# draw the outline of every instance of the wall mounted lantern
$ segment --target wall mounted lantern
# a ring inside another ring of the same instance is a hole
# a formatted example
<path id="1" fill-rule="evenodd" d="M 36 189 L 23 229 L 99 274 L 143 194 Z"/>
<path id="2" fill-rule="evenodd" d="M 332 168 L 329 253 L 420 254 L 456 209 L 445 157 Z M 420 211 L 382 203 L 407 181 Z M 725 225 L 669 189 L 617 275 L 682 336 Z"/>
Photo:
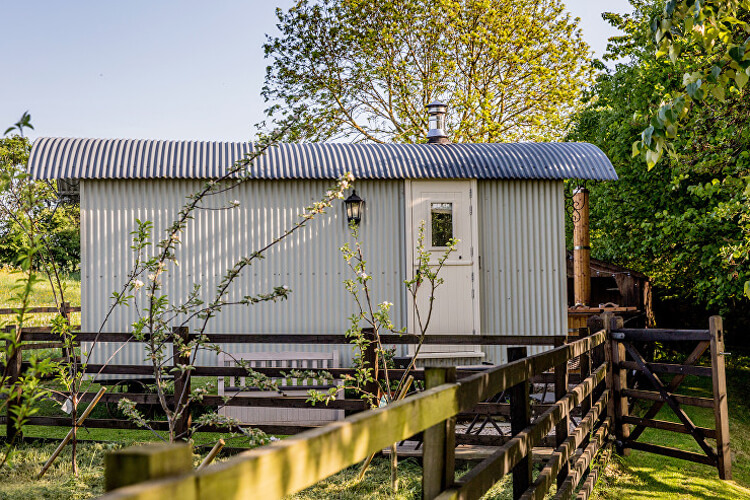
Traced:
<path id="1" fill-rule="evenodd" d="M 348 223 L 358 225 L 361 221 L 363 211 L 365 202 L 356 194 L 356 190 L 353 190 L 352 194 L 344 201 Z"/>

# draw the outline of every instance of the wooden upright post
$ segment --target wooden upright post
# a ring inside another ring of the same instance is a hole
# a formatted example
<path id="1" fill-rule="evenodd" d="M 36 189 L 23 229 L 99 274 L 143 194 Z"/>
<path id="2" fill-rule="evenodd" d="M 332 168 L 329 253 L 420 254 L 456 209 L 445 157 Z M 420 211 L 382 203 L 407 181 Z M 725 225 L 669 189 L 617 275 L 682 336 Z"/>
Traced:
<path id="1" fill-rule="evenodd" d="M 193 471 L 192 447 L 188 444 L 166 444 L 158 443 L 131 447 L 112 452 L 105 455 L 105 491 L 110 491 L 123 487 L 155 479 L 166 478 L 186 474 Z M 194 498 L 194 495 L 190 495 L 190 488 L 183 488 L 187 491 L 180 491 L 178 486 L 177 491 L 171 490 L 172 498 Z M 144 497 L 153 498 L 144 492 Z"/>
<path id="2" fill-rule="evenodd" d="M 529 381 L 527 380 L 509 389 L 510 399 L 511 434 L 515 435 L 531 424 L 531 410 L 529 396 Z M 516 464 L 512 471 L 513 481 L 513 500 L 519 499 L 528 488 L 532 481 L 532 474 L 533 466 L 531 450 L 528 450 L 528 454 Z M 527 357 L 527 347 L 515 347 L 507 349 L 509 363 Z"/>
<path id="3" fill-rule="evenodd" d="M 568 367 L 568 362 L 567 361 L 554 367 L 555 379 L 555 400 L 558 401 L 567 395 L 569 378 Z M 559 421 L 555 428 L 555 442 L 557 447 L 561 446 L 568 437 L 569 429 L 569 418 L 567 415 Z M 567 460 L 561 466 L 558 472 L 557 479 L 557 485 L 559 489 L 567 478 L 569 471 L 569 465 Z M 564 337 L 557 337 L 555 340 L 555 347 L 560 347 L 565 344 Z"/>
<path id="4" fill-rule="evenodd" d="M 577 187 L 573 193 L 574 221 L 574 233 L 573 237 L 574 243 L 573 253 L 574 281 L 574 305 L 590 305 L 591 296 L 590 247 L 589 224 L 589 194 L 588 190 L 582 187 Z"/>
<path id="5" fill-rule="evenodd" d="M 709 320 L 711 363 L 714 399 L 714 412 L 715 418 L 718 467 L 719 477 L 723 480 L 732 480 L 728 412 L 728 408 L 725 369 L 724 350 L 723 321 L 720 316 L 712 316 Z"/>
<path id="6" fill-rule="evenodd" d="M 609 394 L 607 409 L 607 414 L 613 426 L 615 425 L 616 417 L 613 389 L 613 380 L 615 375 L 612 360 L 612 353 L 615 349 L 614 344 L 616 344 L 612 337 L 612 322 L 614 314 L 610 312 L 606 312 L 602 314 L 603 326 L 606 332 L 606 341 L 603 345 L 605 345 L 604 354 L 606 366 L 605 389 Z"/>
<path id="7" fill-rule="evenodd" d="M 456 420 L 455 416 L 425 430 L 423 436 L 424 443 L 423 460 L 423 499 L 432 500 L 453 484 L 455 473 L 455 426 Z M 441 368 L 435 368 L 425 367 L 425 386 L 427 390 L 445 383 L 454 383 L 456 379 L 456 367 Z"/>
<path id="8" fill-rule="evenodd" d="M 365 390 L 377 398 L 379 390 L 378 378 L 379 374 L 377 346 L 377 341 L 374 330 L 373 328 L 363 328 L 362 331 L 363 336 L 370 342 L 362 354 L 362 361 L 367 365 L 365 366 L 372 369 L 372 376 L 374 380 L 365 385 Z"/>
<path id="9" fill-rule="evenodd" d="M 191 418 L 189 405 L 187 402 L 190 395 L 191 387 L 191 371 L 186 371 L 182 373 L 175 372 L 174 381 L 174 401 L 176 410 L 180 408 L 185 407 L 175 426 L 175 436 L 185 439 L 189 439 L 189 428 L 191 424 Z M 178 348 L 178 344 L 185 346 L 189 341 L 189 331 L 187 327 L 173 327 L 173 362 L 174 366 L 190 364 L 190 355 L 181 353 Z"/>
<path id="10" fill-rule="evenodd" d="M 618 452 L 622 455 L 629 455 L 629 449 L 624 446 L 630 435 L 628 423 L 624 423 L 623 418 L 629 416 L 629 409 L 628 398 L 622 393 L 627 387 L 627 370 L 620 364 L 626 360 L 626 349 L 624 344 L 612 338 L 611 331 L 619 324 L 616 317 L 610 313 L 604 313 L 605 327 L 611 340 L 610 349 L 611 347 L 612 385 L 611 399 L 614 405 L 614 429 L 618 447 Z"/>
<path id="11" fill-rule="evenodd" d="M 16 342 L 6 341 L 7 363 L 7 375 L 6 384 L 12 387 L 17 384 L 20 378 L 22 370 L 22 351 L 20 347 L 20 332 L 17 326 L 7 326 L 5 332 L 10 333 L 16 330 Z M 6 410 L 6 438 L 10 443 L 14 438 L 19 440 L 23 437 L 21 430 L 13 416 L 14 415 L 13 408 L 19 406 L 21 401 L 21 386 L 14 389 L 9 395 Z"/>
<path id="12" fill-rule="evenodd" d="M 580 361 L 579 365 L 580 369 L 580 377 L 583 381 L 591 375 L 591 351 L 587 351 L 580 356 Z M 589 395 L 585 396 L 581 402 L 581 418 L 584 418 L 592 408 L 593 400 L 593 391 Z M 590 439 L 589 432 L 584 437 L 579 447 L 584 450 L 589 445 Z M 590 463 L 589 465 L 584 473 L 585 474 L 590 471 Z M 558 490 L 560 487 L 558 484 Z"/>

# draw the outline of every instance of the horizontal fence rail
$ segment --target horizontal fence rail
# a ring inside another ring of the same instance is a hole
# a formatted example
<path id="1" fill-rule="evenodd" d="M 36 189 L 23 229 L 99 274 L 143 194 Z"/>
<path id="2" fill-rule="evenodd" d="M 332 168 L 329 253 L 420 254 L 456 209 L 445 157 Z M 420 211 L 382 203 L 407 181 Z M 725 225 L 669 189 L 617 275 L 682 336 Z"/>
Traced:
<path id="1" fill-rule="evenodd" d="M 51 307 L 30 307 L 25 310 L 25 313 L 31 314 L 38 313 L 58 313 L 62 311 L 69 312 L 81 312 L 81 306 L 68 306 L 63 308 Z M 17 314 L 19 308 L 0 308 L 0 315 L 10 315 Z"/>
<path id="2" fill-rule="evenodd" d="M 352 338 L 345 335 L 334 334 L 246 334 L 207 333 L 199 336 L 212 343 L 251 344 L 270 344 L 274 343 L 297 344 L 330 344 L 350 345 Z M 522 345 L 551 346 L 558 345 L 562 336 L 487 335 L 455 335 L 441 334 L 425 336 L 423 344 L 428 345 L 471 345 L 516 346 Z M 75 337 L 78 342 L 91 342 L 114 343 L 149 341 L 147 335 L 142 340 L 136 339 L 132 334 L 123 332 L 76 332 Z M 400 335 L 394 334 L 384 334 L 379 336 L 382 344 L 391 345 L 417 345 L 420 341 L 420 336 L 409 334 Z M 22 335 L 22 341 L 53 341 L 60 339 L 47 331 L 35 331 L 31 329 L 24 328 Z M 191 333 L 188 338 L 192 340 L 199 338 L 198 334 Z"/>
<path id="3" fill-rule="evenodd" d="M 391 445 L 420 433 L 425 433 L 425 458 L 434 444 L 427 431 L 473 408 L 491 396 L 529 382 L 533 378 L 553 368 L 562 366 L 566 370 L 569 361 L 587 354 L 606 341 L 606 333 L 602 331 L 593 335 L 539 354 L 470 375 L 455 383 L 444 383 L 381 408 L 369 410 L 317 429 L 311 430 L 265 447 L 246 452 L 225 462 L 188 475 L 130 486 L 113 491 L 104 498 L 155 498 L 178 493 L 185 498 L 243 498 L 252 495 L 258 498 L 280 498 L 301 490 Z M 602 364 L 573 389 L 545 410 L 534 422 L 510 438 L 491 456 L 462 478 L 459 483 L 440 493 L 440 498 L 479 498 L 498 478 L 499 470 L 508 470 L 525 457 L 530 457 L 533 444 L 541 443 L 544 437 L 579 404 L 589 397 L 597 385 L 604 380 L 609 369 L 606 364 Z M 609 396 L 606 390 L 584 416 L 584 426 L 592 426 L 599 416 Z M 586 435 L 592 428 L 586 427 L 561 444 L 555 451 L 565 456 L 566 450 Z M 426 464 L 424 481 L 428 483 L 428 468 Z"/>

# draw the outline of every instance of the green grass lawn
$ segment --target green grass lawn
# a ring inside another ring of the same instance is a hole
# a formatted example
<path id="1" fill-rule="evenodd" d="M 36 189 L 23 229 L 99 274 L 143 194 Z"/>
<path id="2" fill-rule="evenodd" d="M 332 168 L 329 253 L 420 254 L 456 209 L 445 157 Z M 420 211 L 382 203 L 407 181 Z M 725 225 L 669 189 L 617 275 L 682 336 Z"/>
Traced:
<path id="1" fill-rule="evenodd" d="M 610 464 L 603 479 L 597 487 L 595 498 L 629 500 L 639 498 L 666 499 L 731 499 L 750 498 L 750 369 L 734 369 L 727 372 L 733 481 L 721 481 L 715 468 L 668 457 L 632 450 L 629 456 L 616 458 Z M 690 435 L 648 429 L 644 432 L 639 441 L 699 452 L 700 448 Z M 681 385 L 680 393 L 711 397 L 710 379 L 690 376 Z M 683 407 L 693 422 L 698 426 L 714 428 L 715 424 L 712 409 Z M 666 405 L 655 418 L 678 422 L 676 415 Z M 715 445 L 713 440 L 708 441 Z"/>
<path id="2" fill-rule="evenodd" d="M 23 279 L 23 274 L 13 269 L 6 267 L 0 267 L 0 308 L 18 307 L 19 303 L 16 297 L 19 290 L 14 290 L 18 283 L 18 279 Z M 32 307 L 51 306 L 55 305 L 54 295 L 49 281 L 43 280 L 36 284 L 30 301 Z M 76 274 L 63 277 L 62 281 L 65 300 L 73 306 L 80 306 L 80 274 Z M 26 326 L 47 326 L 55 314 L 45 314 L 35 313 L 31 317 Z M 0 316 L 0 326 L 12 323 L 15 318 L 11 315 Z M 72 313 L 71 318 L 72 324 L 80 324 L 80 313 Z"/>

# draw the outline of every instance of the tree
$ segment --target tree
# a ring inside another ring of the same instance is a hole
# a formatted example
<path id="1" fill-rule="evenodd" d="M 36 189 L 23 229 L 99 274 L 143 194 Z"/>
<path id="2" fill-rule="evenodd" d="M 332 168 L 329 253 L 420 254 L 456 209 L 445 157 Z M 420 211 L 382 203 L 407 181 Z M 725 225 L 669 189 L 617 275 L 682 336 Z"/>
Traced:
<path id="1" fill-rule="evenodd" d="M 288 127 L 285 139 L 295 141 L 322 141 L 336 139 L 379 142 L 424 142 L 426 128 L 425 105 L 437 98 L 448 102 L 452 110 L 447 125 L 453 142 L 486 142 L 561 139 L 571 114 L 576 108 L 580 90 L 590 82 L 589 48 L 582 38 L 575 19 L 570 18 L 561 0 L 410 0 L 371 2 L 360 0 L 301 0 L 288 11 L 277 10 L 279 35 L 268 39 L 263 49 L 270 62 L 262 94 L 270 106 L 266 110 L 268 120 L 258 125 L 261 130 Z"/>
<path id="2" fill-rule="evenodd" d="M 52 184 L 44 181 L 34 181 L 25 174 L 32 143 L 25 137 L 17 134 L 9 137 L 0 137 L 0 216 L 0 265 L 17 266 L 19 256 L 25 255 L 25 249 L 29 246 L 28 235 L 28 228 L 23 225 L 24 216 L 34 221 L 37 226 L 44 227 L 37 232 L 45 234 L 45 244 L 49 259 L 53 261 L 58 269 L 65 272 L 76 271 L 80 265 L 80 210 L 77 204 L 61 203 L 55 188 Z M 30 127 L 27 114 L 14 127 L 8 128 L 9 133 L 20 126 Z M 42 261 L 38 261 L 36 265 L 41 265 Z"/>
<path id="3" fill-rule="evenodd" d="M 57 309 L 61 310 L 65 302 L 65 292 L 55 254 L 55 227 L 61 223 L 55 216 L 57 212 L 57 197 L 52 185 L 32 180 L 25 168 L 30 148 L 28 140 L 23 136 L 24 128 L 33 128 L 27 111 L 16 124 L 5 131 L 5 135 L 17 131 L 13 136 L 0 138 L 0 213 L 2 217 L 0 225 L 5 240 L 11 239 L 14 246 L 13 264 L 20 268 L 13 295 L 15 328 L 7 330 L 5 324 L 0 324 L 0 357 L 3 367 L 0 371 L 0 410 L 5 410 L 10 426 L 0 463 L 0 469 L 9 460 L 14 444 L 28 420 L 38 409 L 38 405 L 52 393 L 60 393 L 44 381 L 54 377 L 55 383 L 69 387 L 80 382 L 83 373 L 79 372 L 73 346 L 73 336 L 68 316 L 59 315 L 52 322 L 52 333 L 57 334 L 64 345 L 64 360 L 53 360 L 48 356 L 31 353 L 28 364 L 20 374 L 11 368 L 13 363 L 19 363 L 22 358 L 21 333 L 30 320 L 29 313 L 33 288 L 44 279 L 38 276 L 39 270 L 49 283 Z M 73 449 L 72 458 L 73 472 L 77 476 L 75 431 L 73 433 Z M 71 420 L 74 427 L 77 417 L 75 403 Z"/>
<path id="4" fill-rule="evenodd" d="M 592 251 L 595 257 L 623 264 L 642 271 L 651 276 L 658 299 L 677 300 L 694 311 L 719 310 L 722 314 L 747 315 L 747 302 L 743 300 L 743 286 L 750 274 L 750 263 L 743 248 L 750 236 L 750 216 L 745 179 L 750 173 L 750 155 L 746 152 L 750 137 L 750 108 L 744 100 L 730 99 L 710 105 L 701 104 L 700 112 L 687 113 L 683 118 L 681 132 L 671 139 L 671 154 L 663 157 L 659 168 L 647 169 L 639 155 L 633 155 L 632 145 L 652 119 L 651 115 L 663 95 L 674 95 L 684 89 L 683 76 L 694 72 L 702 60 L 684 56 L 673 61 L 657 56 L 651 30 L 652 20 L 661 10 L 660 2 L 633 0 L 634 12 L 628 15 L 604 15 L 624 33 L 610 44 L 609 56 L 615 58 L 629 57 L 631 61 L 599 76 L 583 112 L 577 115 L 569 139 L 592 142 L 604 150 L 617 169 L 620 181 L 591 186 Z"/>
<path id="5" fill-rule="evenodd" d="M 720 105 L 743 98 L 743 91 L 750 78 L 750 53 L 747 49 L 750 42 L 750 3 L 746 0 L 670 0 L 665 3 L 661 14 L 653 16 L 650 27 L 656 44 L 656 58 L 667 55 L 675 66 L 688 61 L 691 68 L 683 75 L 681 88 L 665 93 L 647 128 L 643 131 L 642 140 L 634 143 L 634 149 L 643 149 L 650 169 L 662 158 L 663 152 L 674 153 L 673 140 L 677 138 L 679 125 L 683 125 L 691 111 L 704 111 L 712 106 Z"/>

